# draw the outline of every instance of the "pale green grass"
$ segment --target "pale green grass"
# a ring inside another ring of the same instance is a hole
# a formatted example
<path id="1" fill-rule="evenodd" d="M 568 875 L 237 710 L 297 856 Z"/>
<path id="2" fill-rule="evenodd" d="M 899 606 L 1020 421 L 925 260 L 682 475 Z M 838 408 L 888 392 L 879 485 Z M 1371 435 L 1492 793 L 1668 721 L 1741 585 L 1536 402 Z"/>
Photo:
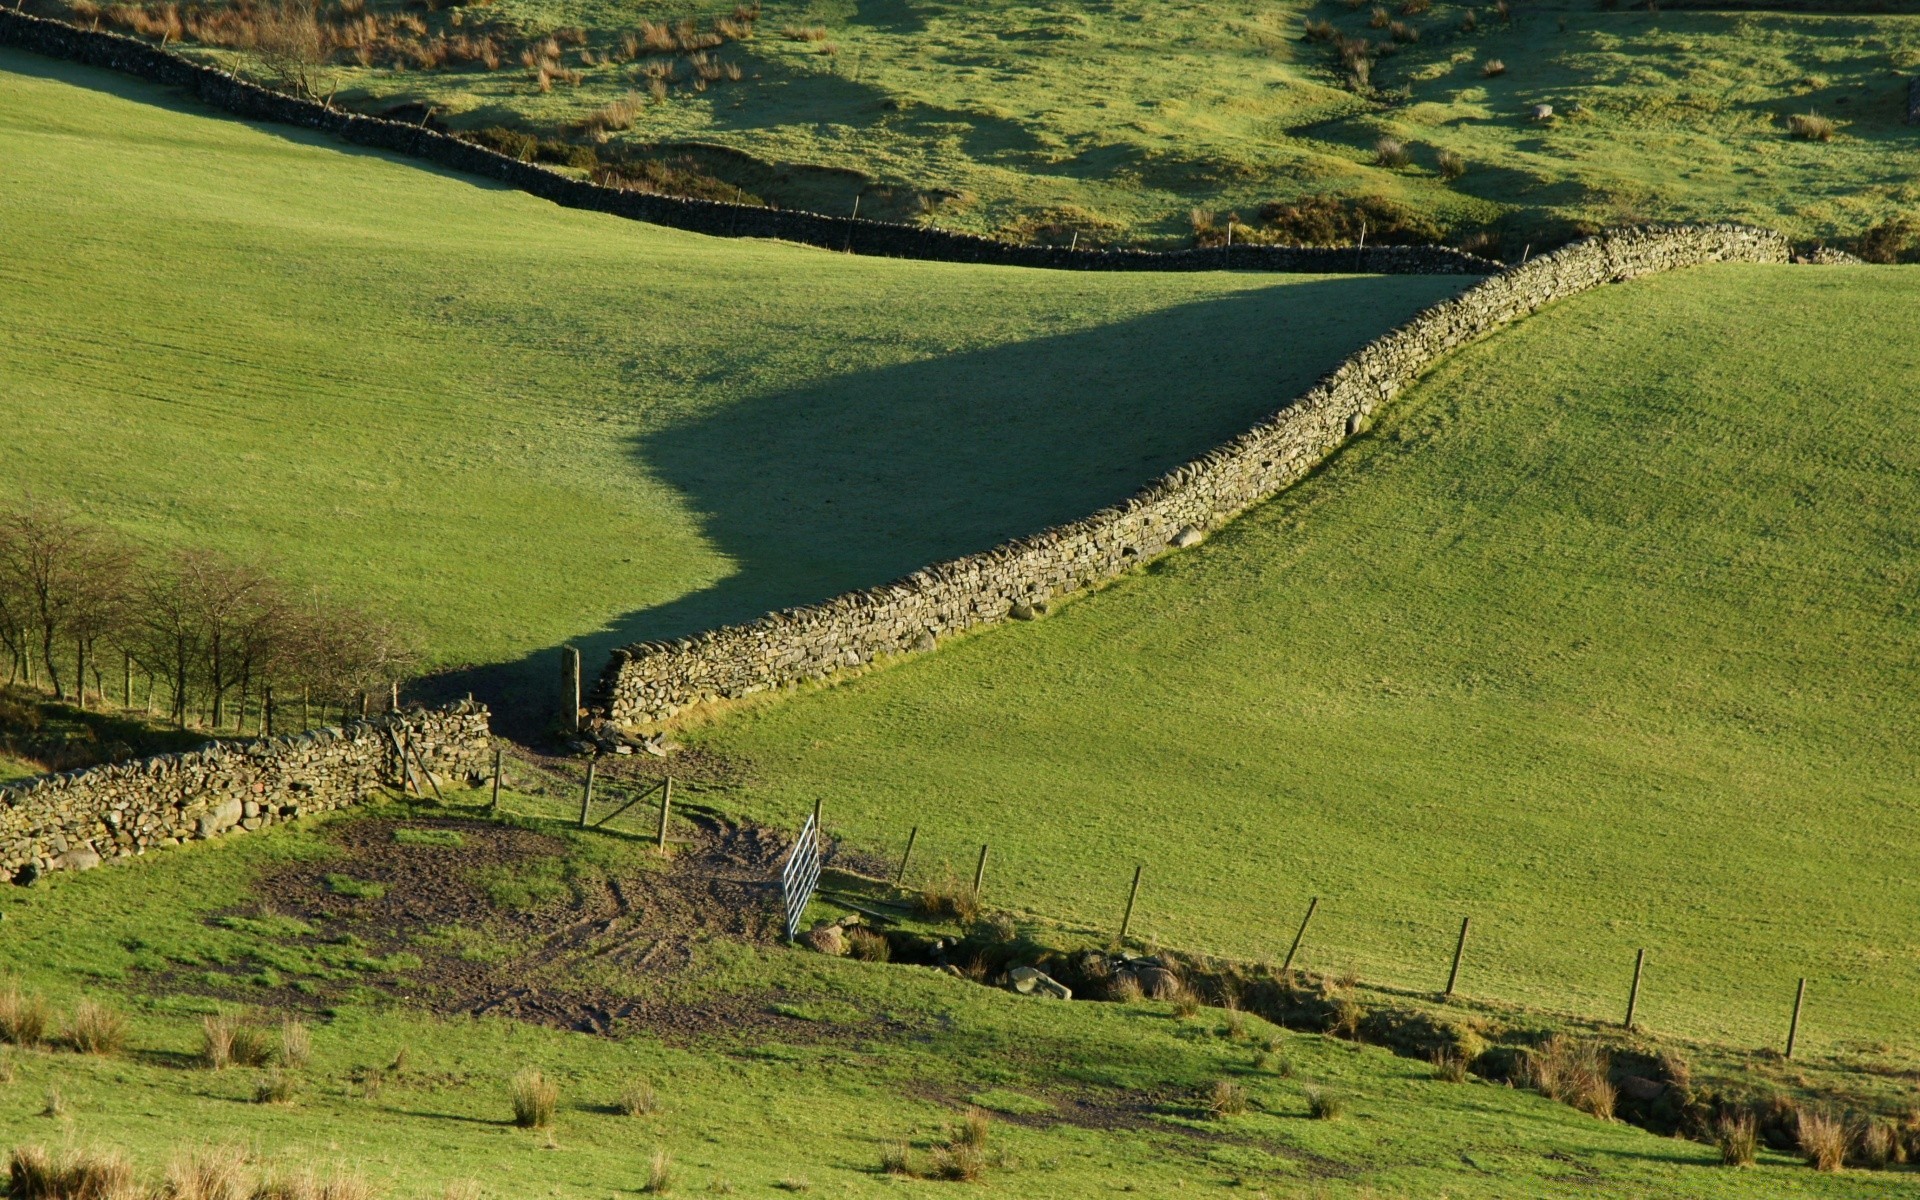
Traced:
<path id="1" fill-rule="evenodd" d="M 155 545 L 194 544 L 265 557 L 291 576 L 420 626 L 433 664 L 500 663 L 571 640 L 595 663 L 620 640 L 688 631 L 862 586 L 1089 511 L 1274 409 L 1364 339 L 1461 285 L 1459 280 L 1193 275 L 1094 276 L 864 259 L 772 243 L 710 239 L 555 207 L 522 194 L 287 130 L 222 120 L 119 77 L 16 54 L 0 55 L 0 150 L 17 168 L 0 175 L 0 380 L 11 448 L 3 487 L 63 498 Z"/>
<path id="2" fill-rule="evenodd" d="M 1822 1177 L 1774 1154 L 1751 1172 L 1717 1168 L 1711 1148 L 1598 1122 L 1521 1089 L 1434 1081 L 1429 1065 L 1314 1035 L 1284 1036 L 1285 1071 L 1257 1066 L 1250 1042 L 1231 1040 L 1217 1011 L 1177 1022 L 1164 1004 L 1065 1004 L 1013 996 L 921 968 L 853 963 L 794 951 L 710 946 L 702 990 L 737 993 L 804 1020 L 731 1033 L 606 1038 L 486 1019 L 436 1019 L 370 995 L 335 1000 L 309 1015 L 314 1054 L 288 1106 L 251 1103 L 257 1071 L 199 1068 L 200 1019 L 217 1005 L 194 993 L 200 972 L 218 965 L 290 983 L 386 974 L 288 917 L 234 920 L 217 914 L 248 902 L 247 882 L 259 868 L 327 851 L 311 823 L 223 843 L 155 852 L 133 863 L 0 892 L 0 943 L 8 968 L 64 1009 L 88 994 L 135 1014 L 129 1055 L 108 1061 L 59 1051 L 9 1052 L 13 1081 L 0 1087 L 0 1147 L 30 1143 L 125 1147 L 149 1178 L 194 1144 L 243 1146 L 269 1169 L 342 1163 L 377 1183 L 392 1200 L 439 1196 L 449 1180 L 478 1179 L 483 1197 L 544 1196 L 588 1200 L 636 1192 L 655 1149 L 668 1150 L 680 1174 L 679 1194 L 698 1195 L 723 1179 L 741 1196 L 781 1196 L 781 1182 L 805 1179 L 814 1195 L 898 1195 L 903 1182 L 878 1172 L 883 1149 L 906 1138 L 923 1165 L 973 1096 L 1022 1120 L 995 1119 L 984 1195 L 1177 1195 L 1222 1188 L 1275 1197 L 1581 1196 L 1604 1186 L 1627 1194 L 1871 1196 L 1898 1194 L 1899 1176 Z M 651 856 L 646 844 L 565 832 L 566 803 L 509 794 L 507 808 L 558 835 L 575 837 L 574 861 Z M 551 1132 L 512 1127 L 507 1081 L 530 1066 L 558 1081 L 561 1103 Z M 1222 1122 L 1197 1119 L 1193 1099 L 1220 1077 L 1247 1087 L 1252 1110 Z M 1071 1111 L 1076 1099 L 1124 1113 L 1112 1128 L 1036 1118 L 1034 1112 Z M 614 1101 L 638 1077 L 655 1087 L 661 1111 L 639 1119 L 618 1113 Z M 1334 1089 L 1349 1102 L 1342 1121 L 1303 1120 L 1307 1087 Z M 40 1116 L 50 1085 L 67 1099 L 64 1118 Z M 638 979 L 625 986 L 652 995 L 662 983 Z M 1253 1019 L 1256 1043 L 1276 1032 Z"/>
<path id="3" fill-rule="evenodd" d="M 1596 291 L 1549 309 L 1450 360 L 1323 472 L 1210 540 L 1037 623 L 991 631 L 833 689 L 754 706 L 700 735 L 758 772 L 748 810 L 793 825 L 819 796 L 833 829 L 890 854 L 920 825 L 919 861 L 971 870 L 979 843 L 991 843 L 991 898 L 1105 930 L 1116 927 L 1133 863 L 1148 864 L 1135 931 L 1169 944 L 1256 957 L 1282 955 L 1310 895 L 1322 897 L 1304 961 L 1389 986 L 1438 991 L 1462 914 L 1475 918 L 1461 983 L 1468 994 L 1619 1020 L 1636 947 L 1650 950 L 1639 1019 L 1662 1032 L 1778 1048 L 1798 976 L 1811 977 L 1802 1051 L 1918 1051 L 1910 1017 L 1920 999 L 1920 790 L 1916 789 L 1915 565 L 1920 563 L 1920 420 L 1914 274 L 1901 268 L 1713 267 Z"/>
<path id="4" fill-rule="evenodd" d="M 1509 254 L 1576 223 L 1627 219 L 1751 219 L 1808 238 L 1844 236 L 1913 208 L 1915 152 L 1903 125 L 1907 76 L 1920 61 L 1920 16 L 1601 9 L 1589 0 L 1518 3 L 1508 24 L 1487 4 L 1440 3 L 1407 21 L 1422 38 L 1374 67 L 1374 99 L 1344 89 L 1327 46 L 1301 39 L 1307 20 L 1328 19 L 1344 34 L 1384 43 L 1388 30 L 1368 28 L 1371 4 L 1207 0 L 1177 6 L 1133 0 L 1095 6 L 917 0 L 879 6 L 846 0 L 774 1 L 754 41 L 722 50 L 748 77 L 647 107 L 620 143 L 715 143 L 778 163 L 830 166 L 845 175 L 798 171 L 769 186 L 778 201 L 843 214 L 864 189 L 863 213 L 911 220 L 913 194 L 936 189 L 964 194 L 934 219 L 970 229 L 1017 232 L 1025 220 L 1057 208 L 1119 236 L 1179 241 L 1193 205 L 1253 219 L 1261 202 L 1321 192 L 1397 198 L 1461 230 L 1492 223 L 1506 230 Z M 554 129 L 643 84 L 635 64 L 585 67 L 585 83 L 542 94 L 512 60 L 500 72 L 398 73 L 341 68 L 332 73 L 348 94 L 379 102 L 425 96 L 458 126 L 516 119 Z M 617 5 L 598 0 L 501 0 L 493 11 L 533 32 L 580 24 L 602 48 L 641 18 L 679 18 L 688 8 L 658 1 Z M 1825 145 L 1791 140 L 1786 116 L 1811 110 L 1840 121 L 1840 137 Z M 1389 171 L 1374 165 L 1372 146 L 1385 133 L 1412 146 L 1413 166 Z M 824 24 L 837 55 L 778 36 L 783 26 Z M 1464 155 L 1469 172 L 1450 185 L 1435 170 L 1440 149 Z M 1507 72 L 1488 79 L 1480 67 L 1497 57 Z M 1531 119 L 1540 102 L 1557 110 L 1552 122 Z"/>

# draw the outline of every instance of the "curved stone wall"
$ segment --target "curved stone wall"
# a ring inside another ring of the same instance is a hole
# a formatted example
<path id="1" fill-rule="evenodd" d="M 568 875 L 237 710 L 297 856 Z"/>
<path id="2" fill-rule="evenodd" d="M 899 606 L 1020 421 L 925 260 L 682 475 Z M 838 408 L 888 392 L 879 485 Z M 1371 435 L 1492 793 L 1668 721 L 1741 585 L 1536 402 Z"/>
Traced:
<path id="1" fill-rule="evenodd" d="M 206 104 L 241 117 L 311 128 L 353 142 L 493 179 L 559 204 L 716 236 L 774 238 L 863 255 L 1047 268 L 1094 270 L 1261 270 L 1318 273 L 1488 274 L 1500 264 L 1445 246 L 1386 246 L 1369 248 L 1244 246 L 1176 251 L 1084 250 L 1010 243 L 963 233 L 786 210 L 659 195 L 601 186 L 419 126 L 339 111 L 311 101 L 279 93 L 122 34 L 85 29 L 0 8 L 0 45 L 118 71 L 189 91 Z"/>
<path id="2" fill-rule="evenodd" d="M 1789 262 L 1790 243 L 1778 233 L 1733 225 L 1626 228 L 1577 242 L 1476 284 L 1362 348 L 1292 403 L 1233 441 L 1171 471 L 1119 505 L 984 552 L 934 564 L 894 582 L 669 642 L 644 642 L 616 651 L 599 682 L 593 703 L 602 715 L 626 726 L 667 718 L 693 703 L 742 696 L 826 675 L 885 655 L 932 649 L 942 636 L 1033 614 L 1050 599 L 1097 584 L 1150 557 L 1199 541 L 1205 533 L 1298 480 L 1368 422 L 1371 415 L 1444 355 L 1558 299 L 1609 283 L 1707 262 Z"/>

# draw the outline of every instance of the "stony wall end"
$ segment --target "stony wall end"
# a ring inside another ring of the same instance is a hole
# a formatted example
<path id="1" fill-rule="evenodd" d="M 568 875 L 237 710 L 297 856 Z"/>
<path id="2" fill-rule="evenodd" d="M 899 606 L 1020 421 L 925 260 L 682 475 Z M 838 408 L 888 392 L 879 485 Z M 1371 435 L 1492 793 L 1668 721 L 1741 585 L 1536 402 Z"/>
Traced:
<path id="1" fill-rule="evenodd" d="M 493 746 L 486 707 L 465 700 L 437 709 L 407 709 L 367 721 L 248 742 L 216 743 L 193 751 L 39 777 L 0 789 L 0 873 L 24 883 L 48 871 L 83 869 L 162 846 L 266 827 L 286 820 L 356 804 L 382 789 L 405 787 L 400 751 L 406 745 L 418 780 L 419 762 L 443 783 L 490 773 Z"/>
<path id="2" fill-rule="evenodd" d="M 1213 529 L 1299 480 L 1350 437 L 1365 429 L 1375 412 L 1447 354 L 1555 301 L 1613 282 L 1706 263 L 1791 261 L 1788 239 L 1770 230 L 1724 225 L 1630 227 L 1581 240 L 1483 280 L 1363 347 L 1291 403 L 1227 444 L 1172 470 L 1125 501 L 1078 520 L 972 555 L 936 563 L 894 582 L 672 641 L 640 643 L 615 651 L 598 683 L 592 703 L 605 717 L 625 726 L 661 721 L 696 703 L 738 698 L 831 674 L 884 656 L 931 650 L 943 636 L 1038 614 L 1052 599 L 1096 585 L 1145 560 L 1199 541 Z"/>

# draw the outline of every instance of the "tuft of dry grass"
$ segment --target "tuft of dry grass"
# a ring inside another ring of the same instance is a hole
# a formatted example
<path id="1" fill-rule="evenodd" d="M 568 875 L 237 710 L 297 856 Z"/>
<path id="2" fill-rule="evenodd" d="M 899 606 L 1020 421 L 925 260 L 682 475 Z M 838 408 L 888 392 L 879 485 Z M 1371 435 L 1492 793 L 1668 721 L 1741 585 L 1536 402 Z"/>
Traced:
<path id="1" fill-rule="evenodd" d="M 362 1178 L 337 1168 L 325 1175 L 311 1169 L 301 1170 L 288 1175 L 275 1176 L 262 1180 L 253 1191 L 250 1200 L 375 1200 L 378 1194 L 375 1188 Z"/>
<path id="2" fill-rule="evenodd" d="M 665 1150 L 656 1150 L 651 1160 L 647 1182 L 641 1190 L 644 1194 L 655 1195 L 667 1195 L 673 1188 L 673 1173 L 671 1157 Z"/>
<path id="3" fill-rule="evenodd" d="M 52 1009 L 43 996 L 22 990 L 16 982 L 8 981 L 0 990 L 0 1040 L 18 1046 L 31 1047 L 43 1044 L 52 1021 Z"/>
<path id="4" fill-rule="evenodd" d="M 1507 67 L 1503 60 L 1496 58 L 1485 60 L 1481 69 L 1482 76 L 1490 78 L 1506 74 Z"/>
<path id="5" fill-rule="evenodd" d="M 953 1139 L 953 1145 L 963 1145 L 978 1150 L 984 1150 L 988 1142 L 991 1129 L 991 1121 L 986 1111 L 976 1106 L 969 1106 L 964 1115 L 962 1123 L 955 1132 Z"/>
<path id="6" fill-rule="evenodd" d="M 1798 139 L 1822 142 L 1831 141 L 1837 129 L 1835 122 L 1828 118 L 1812 113 L 1793 114 L 1788 117 L 1788 127 L 1790 135 Z"/>
<path id="7" fill-rule="evenodd" d="M 1107 998 L 1111 1001 L 1123 1003 L 1132 1003 L 1140 1001 L 1143 997 L 1143 989 L 1136 975 L 1129 973 L 1116 975 L 1108 981 L 1105 990 Z"/>
<path id="8" fill-rule="evenodd" d="M 312 1056 L 312 1043 L 310 1033 L 304 1023 L 295 1018 L 287 1018 L 281 1025 L 279 1043 L 279 1055 L 282 1065 L 291 1070 L 301 1070 L 310 1064 Z"/>
<path id="9" fill-rule="evenodd" d="M 558 1085 L 537 1069 L 527 1068 L 516 1075 L 511 1084 L 511 1099 L 515 1125 L 525 1128 L 546 1128 L 551 1125 L 558 1105 L 559 1093 Z"/>
<path id="10" fill-rule="evenodd" d="M 890 961 L 891 953 L 890 945 L 884 934 L 858 926 L 854 926 L 846 930 L 847 954 L 856 960 L 882 963 Z"/>
<path id="11" fill-rule="evenodd" d="M 1172 1001 L 1172 1013 L 1175 1018 L 1184 1021 L 1192 1018 L 1198 1014 L 1202 1006 L 1199 996 L 1186 984 L 1180 983 Z"/>
<path id="12" fill-rule="evenodd" d="M 1245 1114 L 1248 1109 L 1248 1093 L 1244 1086 L 1234 1080 L 1222 1079 L 1212 1084 L 1205 1096 L 1203 1106 L 1208 1116 L 1216 1119 Z"/>
<path id="13" fill-rule="evenodd" d="M 167 1168 L 162 1189 L 163 1200 L 249 1200 L 253 1190 L 245 1152 L 237 1147 L 199 1148 L 174 1159 Z"/>
<path id="14" fill-rule="evenodd" d="M 55 1155 L 36 1145 L 12 1149 L 8 1159 L 9 1193 L 12 1200 L 141 1200 L 142 1191 L 135 1183 L 131 1163 L 119 1153 L 69 1149 Z"/>
<path id="15" fill-rule="evenodd" d="M 1459 179 L 1466 173 L 1467 163 L 1463 156 L 1453 150 L 1440 150 L 1436 157 L 1436 164 L 1439 172 L 1443 179 L 1450 181 Z"/>
<path id="16" fill-rule="evenodd" d="M 1468 1077 L 1468 1063 L 1466 1057 L 1454 1050 L 1439 1050 L 1432 1057 L 1435 1079 L 1451 1083 L 1464 1083 Z"/>
<path id="17" fill-rule="evenodd" d="M 1383 29 L 1388 27 L 1392 20 L 1391 14 L 1385 6 L 1376 5 L 1371 11 L 1368 23 L 1370 28 Z"/>
<path id="18" fill-rule="evenodd" d="M 623 1114 L 632 1117 L 646 1116 L 659 1112 L 661 1107 L 657 1092 L 646 1079 L 635 1079 L 625 1087 L 616 1101 L 615 1107 Z"/>
<path id="19" fill-rule="evenodd" d="M 986 1169 L 985 1155 L 979 1150 L 969 1146 L 957 1144 L 945 1147 L 934 1150 L 932 1175 L 937 1178 L 959 1182 L 976 1182 L 984 1177 Z"/>
<path id="20" fill-rule="evenodd" d="M 911 1148 L 907 1141 L 901 1140 L 891 1144 L 883 1150 L 880 1165 L 882 1174 L 911 1178 L 917 1177 L 912 1165 Z"/>
<path id="21" fill-rule="evenodd" d="M 482 1200 L 483 1192 L 478 1182 L 471 1179 L 457 1179 L 446 1182 L 442 1190 L 441 1200 Z"/>
<path id="22" fill-rule="evenodd" d="M 64 1095 L 56 1085 L 49 1085 L 46 1090 L 41 1115 L 45 1117 L 58 1119 L 67 1115 L 68 1107 Z"/>
<path id="23" fill-rule="evenodd" d="M 925 920 L 952 920 L 968 926 L 978 919 L 981 911 L 979 901 L 969 884 L 961 879 L 948 866 L 939 877 L 923 887 L 916 901 L 916 912 Z"/>
<path id="24" fill-rule="evenodd" d="M 829 36 L 828 31 L 824 25 L 810 25 L 808 26 L 790 26 L 783 29 L 781 35 L 789 40 L 807 43 L 813 43 L 824 42 Z"/>
<path id="25" fill-rule="evenodd" d="M 1734 1116 L 1723 1116 L 1715 1125 L 1715 1143 L 1719 1151 L 1723 1165 L 1743 1167 L 1754 1165 L 1758 1146 L 1757 1122 L 1751 1113 Z"/>
<path id="26" fill-rule="evenodd" d="M 104 1056 L 116 1055 L 126 1048 L 128 1029 L 125 1017 L 113 1009 L 92 1000 L 82 1000 L 75 1008 L 66 1035 L 67 1042 L 74 1049 L 82 1053 Z"/>
<path id="27" fill-rule="evenodd" d="M 1376 165 L 1389 168 L 1398 168 L 1406 166 L 1410 161 L 1410 155 L 1404 144 L 1397 139 L 1389 136 L 1383 136 L 1377 140 L 1374 148 Z"/>
<path id="28" fill-rule="evenodd" d="M 1303 32 L 1307 40 L 1315 42 L 1331 42 L 1336 35 L 1336 29 L 1330 21 L 1323 19 L 1307 20 L 1304 26 Z"/>
<path id="29" fill-rule="evenodd" d="M 1843 1168 L 1850 1139 L 1845 1122 L 1829 1113 L 1804 1108 L 1798 1113 L 1796 1127 L 1798 1143 L 1809 1165 L 1821 1172 L 1840 1172 Z"/>
<path id="30" fill-rule="evenodd" d="M 1544 1095 L 1604 1120 L 1612 1120 L 1617 1096 L 1609 1077 L 1611 1062 L 1609 1053 L 1596 1043 L 1580 1041 L 1555 1033 L 1529 1056 L 1527 1063 L 1527 1082 Z"/>
<path id="31" fill-rule="evenodd" d="M 1230 1041 L 1245 1041 L 1249 1035 L 1247 1014 L 1231 1001 L 1223 1007 L 1224 1034 Z"/>
<path id="32" fill-rule="evenodd" d="M 1339 1094 L 1317 1086 L 1312 1086 L 1305 1089 L 1305 1096 L 1309 1118 L 1315 1120 L 1337 1120 L 1346 1113 L 1345 1099 Z"/>
<path id="33" fill-rule="evenodd" d="M 1903 1148 L 1895 1129 L 1886 1122 L 1869 1117 L 1862 1117 L 1852 1132 L 1858 1161 L 1867 1168 L 1880 1169 L 1899 1159 Z"/>
<path id="34" fill-rule="evenodd" d="M 1392 40 L 1397 43 L 1417 43 L 1420 39 L 1419 29 L 1410 23 L 1402 21 L 1393 21 L 1389 26 L 1389 33 Z"/>
<path id="35" fill-rule="evenodd" d="M 297 1080 L 291 1075 L 274 1067 L 266 1071 L 256 1084 L 253 1100 L 259 1104 L 290 1105 L 295 1100 L 297 1093 Z"/>
<path id="36" fill-rule="evenodd" d="M 223 1070 L 233 1063 L 233 1043 L 235 1034 L 239 1026 L 236 1018 L 227 1013 L 217 1013 L 203 1017 L 201 1029 L 202 1039 L 201 1060 L 208 1068 L 216 1071 Z"/>

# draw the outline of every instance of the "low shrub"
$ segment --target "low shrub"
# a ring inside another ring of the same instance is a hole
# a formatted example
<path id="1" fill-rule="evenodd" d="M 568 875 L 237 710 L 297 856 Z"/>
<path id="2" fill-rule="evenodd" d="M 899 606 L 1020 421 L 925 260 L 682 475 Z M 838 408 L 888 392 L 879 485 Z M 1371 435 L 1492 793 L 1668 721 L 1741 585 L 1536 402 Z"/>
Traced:
<path id="1" fill-rule="evenodd" d="M 1436 157 L 1436 166 L 1441 177 L 1449 182 L 1463 177 L 1467 169 L 1467 163 L 1463 156 L 1453 150 L 1440 150 Z"/>
<path id="2" fill-rule="evenodd" d="M 1788 117 L 1788 128 L 1791 136 L 1803 140 L 1826 142 L 1831 141 L 1837 129 L 1835 122 L 1828 118 L 1812 113 L 1805 114 L 1793 114 Z"/>
<path id="3" fill-rule="evenodd" d="M 1721 1117 L 1715 1124 L 1714 1137 L 1723 1165 L 1744 1167 L 1754 1164 L 1758 1143 L 1757 1126 L 1754 1117 L 1749 1113 Z"/>
<path id="4" fill-rule="evenodd" d="M 664 1150 L 656 1150 L 651 1160 L 647 1182 L 641 1190 L 644 1194 L 657 1195 L 666 1195 L 671 1191 L 673 1182 L 673 1173 L 670 1155 Z"/>
<path id="5" fill-rule="evenodd" d="M 1838 1172 L 1843 1168 L 1850 1139 L 1844 1122 L 1831 1114 L 1816 1110 L 1802 1109 L 1797 1118 L 1797 1138 L 1799 1147 L 1810 1166 L 1819 1171 Z"/>
<path id="6" fill-rule="evenodd" d="M 625 1087 L 616 1101 L 615 1107 L 623 1114 L 632 1117 L 648 1116 L 660 1111 L 660 1103 L 656 1090 L 646 1079 L 635 1079 Z"/>
<path id="7" fill-rule="evenodd" d="M 1360 241 L 1363 233 L 1367 244 L 1427 245 L 1440 243 L 1445 231 L 1429 217 L 1397 203 L 1380 197 L 1345 198 L 1321 194 L 1288 202 L 1271 202 L 1263 205 L 1257 213 L 1261 241 L 1312 246 L 1353 245 Z"/>
<path id="8" fill-rule="evenodd" d="M 1916 227 L 1905 218 L 1893 218 L 1869 228 L 1854 241 L 1853 254 L 1870 263 L 1888 264 L 1911 260 L 1915 255 Z"/>
<path id="9" fill-rule="evenodd" d="M 511 1085 L 511 1097 L 514 1124 L 524 1128 L 545 1128 L 551 1125 L 558 1105 L 559 1091 L 557 1084 L 537 1069 L 529 1068 L 516 1075 Z"/>
<path id="10" fill-rule="evenodd" d="M 1496 58 L 1485 60 L 1482 66 L 1482 76 L 1490 78 L 1506 74 L 1507 67 L 1503 60 Z"/>
<path id="11" fill-rule="evenodd" d="M 237 1020 L 229 1014 L 217 1013 L 203 1018 L 201 1031 L 202 1035 L 201 1061 L 211 1070 L 222 1070 L 233 1064 L 233 1038 L 239 1026 Z"/>
<path id="12" fill-rule="evenodd" d="M 1244 1086 L 1233 1080 L 1221 1079 L 1211 1085 L 1204 1098 L 1203 1106 L 1208 1116 L 1216 1119 L 1243 1114 L 1248 1110 L 1248 1094 Z"/>
<path id="13" fill-rule="evenodd" d="M 1376 141 L 1374 148 L 1375 163 L 1380 166 L 1390 168 L 1398 168 L 1406 166 L 1410 161 L 1410 155 L 1403 143 L 1391 136 L 1383 136 Z"/>
<path id="14" fill-rule="evenodd" d="M 75 1008 L 65 1039 L 73 1049 L 82 1053 L 107 1056 L 119 1054 L 126 1046 L 128 1031 L 125 1017 L 113 1009 L 92 1000 L 82 1000 Z"/>

